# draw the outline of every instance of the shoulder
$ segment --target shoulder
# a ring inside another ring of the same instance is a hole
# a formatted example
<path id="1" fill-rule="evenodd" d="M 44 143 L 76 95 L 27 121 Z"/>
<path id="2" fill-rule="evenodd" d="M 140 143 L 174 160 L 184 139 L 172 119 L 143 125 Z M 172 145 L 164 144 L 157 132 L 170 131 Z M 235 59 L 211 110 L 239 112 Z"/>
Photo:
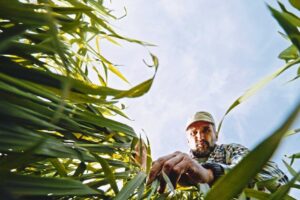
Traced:
<path id="1" fill-rule="evenodd" d="M 234 151 L 240 151 L 249 152 L 249 149 L 246 147 L 240 144 L 235 143 L 232 143 L 228 144 L 223 144 L 219 146 L 223 146 L 223 148 L 227 151 L 233 152 Z"/>

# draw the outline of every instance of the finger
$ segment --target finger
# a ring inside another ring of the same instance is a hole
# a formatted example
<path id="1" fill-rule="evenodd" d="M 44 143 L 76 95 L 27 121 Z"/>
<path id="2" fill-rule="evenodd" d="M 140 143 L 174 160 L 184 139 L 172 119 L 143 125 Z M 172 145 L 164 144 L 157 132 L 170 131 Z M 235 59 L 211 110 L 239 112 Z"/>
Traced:
<path id="1" fill-rule="evenodd" d="M 177 165 L 177 164 L 183 160 L 184 156 L 183 154 L 177 154 L 177 155 L 172 158 L 171 158 L 165 162 L 163 166 L 163 170 L 167 175 L 171 173 L 170 172 L 174 169 L 172 168 Z"/>
<path id="2" fill-rule="evenodd" d="M 165 162 L 171 158 L 177 155 L 178 154 L 172 153 L 174 154 L 170 154 L 166 156 L 160 158 L 154 162 L 150 171 L 149 176 L 147 181 L 147 185 L 151 184 L 161 171 L 162 168 Z"/>
<path id="3" fill-rule="evenodd" d="M 172 184 L 174 189 L 176 189 L 177 185 L 178 182 L 181 176 L 181 173 L 176 172 L 172 171 L 171 171 L 169 177 L 170 180 Z"/>
<path id="4" fill-rule="evenodd" d="M 185 174 L 186 178 L 188 178 L 188 182 L 193 183 L 195 183 L 200 182 L 198 181 L 202 179 L 201 175 L 202 177 L 201 173 L 198 172 L 198 167 L 199 167 L 197 163 L 193 160 L 187 159 L 185 159 L 177 165 L 174 167 L 177 168 L 177 167 L 182 169 L 182 174 Z"/>
<path id="5" fill-rule="evenodd" d="M 179 173 L 183 173 L 188 170 L 188 169 L 190 166 L 190 161 L 188 160 L 184 157 L 181 161 L 176 164 L 173 168 L 174 171 Z"/>
<path id="6" fill-rule="evenodd" d="M 166 188 L 166 183 L 162 175 L 160 175 L 159 178 L 160 182 L 160 186 L 158 191 L 160 194 L 164 193 L 164 192 Z"/>
<path id="7" fill-rule="evenodd" d="M 188 170 L 189 166 L 189 159 L 188 161 L 184 155 L 183 157 L 172 169 L 172 171 L 171 171 L 169 176 L 172 183 L 175 189 L 177 186 L 177 184 L 180 179 L 182 175 L 183 174 Z"/>
<path id="8" fill-rule="evenodd" d="M 190 186 L 194 184 L 191 179 L 191 178 L 187 173 L 183 173 L 180 177 L 178 181 L 178 183 L 182 186 Z"/>

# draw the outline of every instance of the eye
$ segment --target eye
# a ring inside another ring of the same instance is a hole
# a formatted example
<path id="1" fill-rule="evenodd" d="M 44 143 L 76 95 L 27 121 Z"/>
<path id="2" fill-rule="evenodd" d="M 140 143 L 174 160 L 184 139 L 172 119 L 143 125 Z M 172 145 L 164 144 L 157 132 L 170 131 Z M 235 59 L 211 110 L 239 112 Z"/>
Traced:
<path id="1" fill-rule="evenodd" d="M 196 130 L 192 130 L 191 133 L 192 136 L 194 136 L 198 133 L 197 132 Z"/>
<path id="2" fill-rule="evenodd" d="M 206 133 L 210 131 L 210 128 L 208 127 L 204 127 L 203 129 L 203 133 Z"/>

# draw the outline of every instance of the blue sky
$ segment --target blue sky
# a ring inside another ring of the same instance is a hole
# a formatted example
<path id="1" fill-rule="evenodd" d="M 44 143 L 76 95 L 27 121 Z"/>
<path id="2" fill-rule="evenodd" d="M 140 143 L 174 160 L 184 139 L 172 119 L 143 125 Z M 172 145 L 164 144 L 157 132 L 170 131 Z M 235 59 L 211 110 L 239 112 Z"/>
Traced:
<path id="1" fill-rule="evenodd" d="M 115 10 L 115 14 L 121 16 L 124 12 L 122 7 L 126 6 L 127 16 L 113 24 L 115 29 L 127 36 L 156 44 L 156 47 L 146 48 L 131 43 L 122 43 L 122 47 L 108 45 L 104 42 L 102 46 L 104 55 L 116 63 L 121 65 L 119 69 L 129 80 L 133 86 L 152 76 L 153 70 L 143 64 L 142 59 L 150 61 L 148 50 L 158 56 L 160 64 L 156 78 L 150 92 L 140 98 L 123 100 L 128 107 L 126 112 L 134 121 L 124 121 L 133 126 L 138 133 L 143 133 L 142 128 L 148 137 L 151 143 L 154 159 L 177 150 L 188 153 L 188 148 L 184 132 L 187 119 L 196 111 L 205 110 L 211 112 L 218 123 L 230 104 L 247 89 L 262 78 L 285 64 L 277 58 L 278 54 L 290 44 L 277 33 L 281 29 L 268 10 L 264 1 L 239 1 L 235 0 L 221 1 L 162 0 L 158 1 L 132 0 L 128 1 L 113 1 L 112 6 Z M 296 75 L 296 67 L 272 82 L 260 92 L 231 112 L 225 120 L 220 134 L 219 143 L 240 143 L 251 149 L 271 133 L 285 117 L 299 98 L 300 85 L 298 80 L 288 84 L 284 84 Z M 281 167 L 285 171 L 281 161 L 284 155 L 299 152 L 300 133 L 285 139 L 273 158 Z M 109 84 L 117 88 L 128 88 L 131 87 L 111 76 Z M 299 119 L 295 126 L 300 127 Z M 273 1 L 266 2 L 274 5 Z"/>

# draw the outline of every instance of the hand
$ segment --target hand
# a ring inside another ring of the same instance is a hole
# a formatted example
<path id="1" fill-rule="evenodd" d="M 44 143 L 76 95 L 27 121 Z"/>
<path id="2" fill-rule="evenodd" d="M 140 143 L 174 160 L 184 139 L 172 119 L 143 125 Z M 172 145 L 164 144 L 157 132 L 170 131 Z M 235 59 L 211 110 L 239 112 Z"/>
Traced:
<path id="1" fill-rule="evenodd" d="M 212 171 L 204 168 L 187 154 L 178 151 L 160 158 L 154 162 L 153 162 L 148 179 L 147 184 L 151 184 L 157 177 L 160 182 L 160 188 L 158 192 L 163 193 L 166 187 L 166 183 L 162 177 L 162 170 L 167 175 L 175 188 L 176 188 L 178 182 L 179 183 L 184 182 L 184 185 L 194 185 L 198 183 L 210 183 L 213 179 L 213 175 Z"/>

